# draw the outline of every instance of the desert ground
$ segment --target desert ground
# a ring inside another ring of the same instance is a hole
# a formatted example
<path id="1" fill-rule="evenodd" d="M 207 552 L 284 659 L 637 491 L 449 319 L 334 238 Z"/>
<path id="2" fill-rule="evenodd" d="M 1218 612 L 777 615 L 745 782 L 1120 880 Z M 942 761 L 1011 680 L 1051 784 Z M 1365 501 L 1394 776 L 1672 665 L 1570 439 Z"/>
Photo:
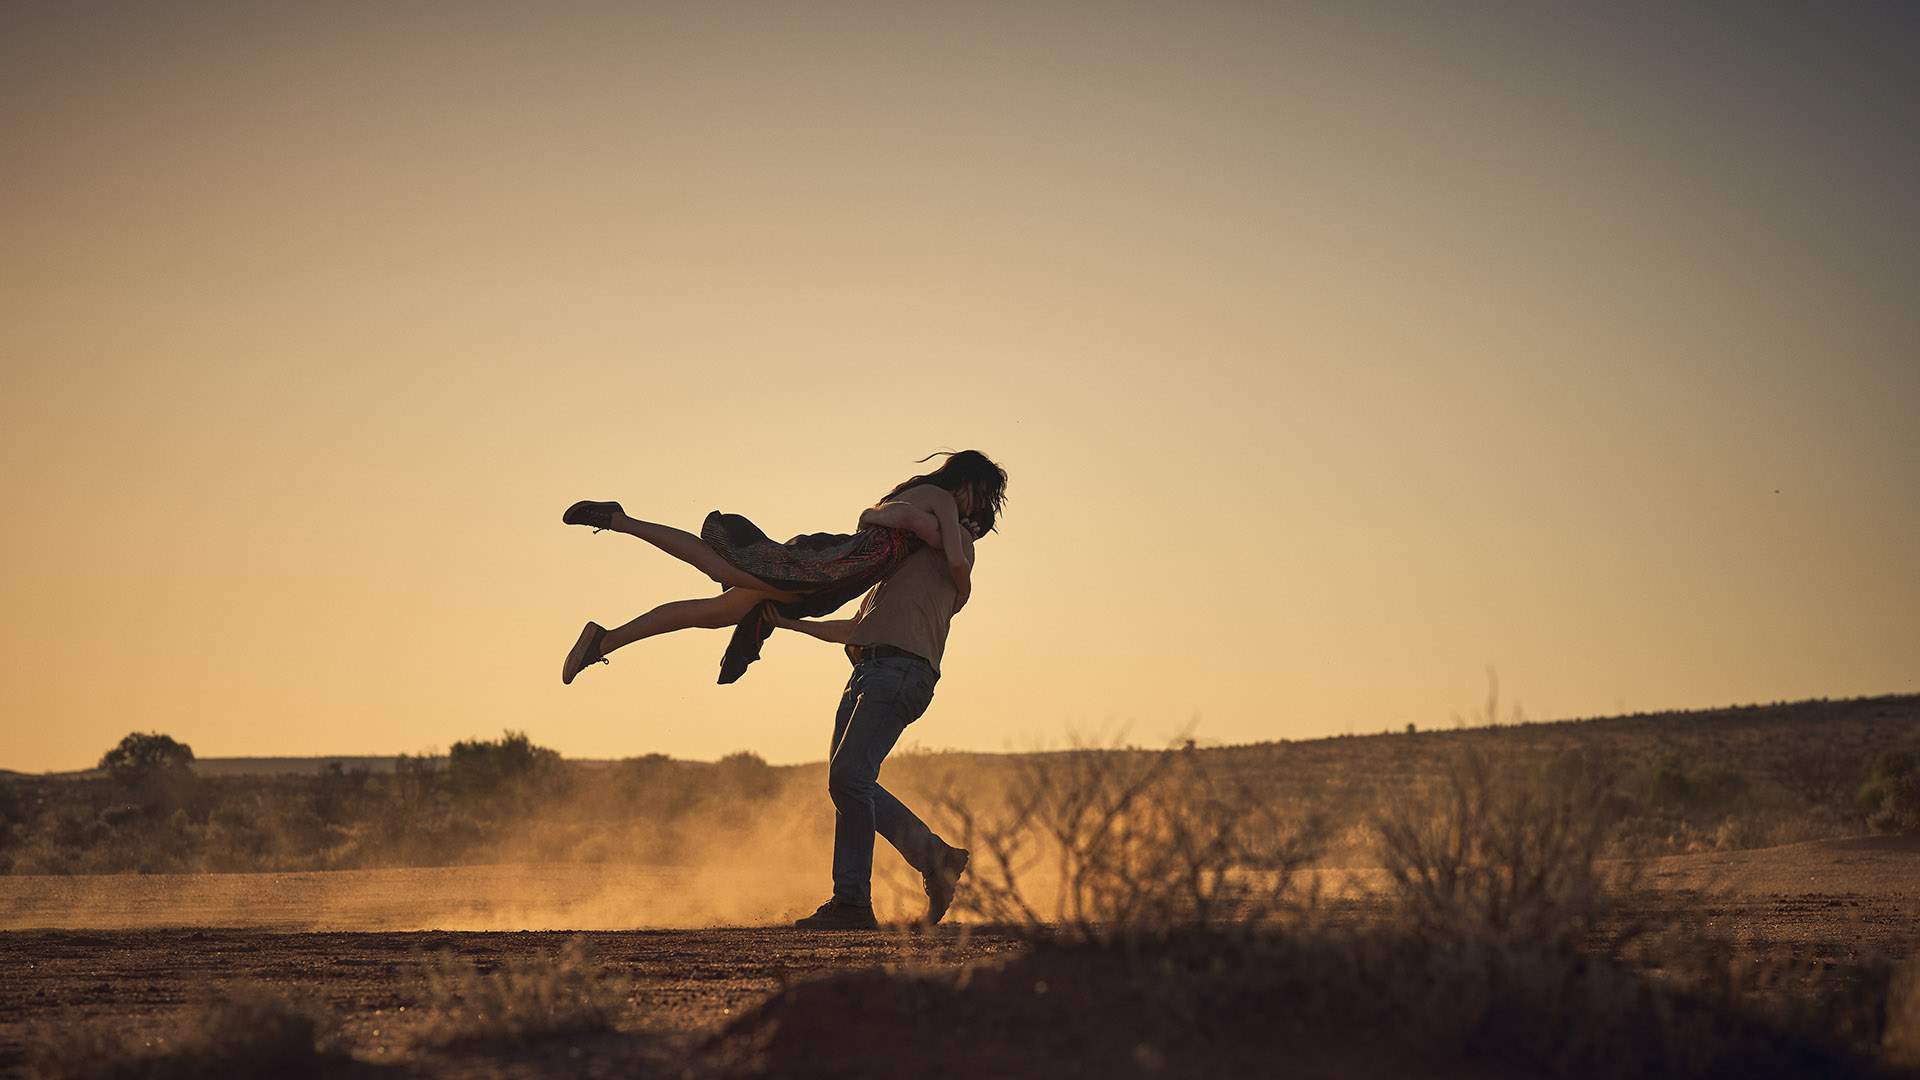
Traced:
<path id="1" fill-rule="evenodd" d="M 433 1076 L 673 1075 L 725 1048 L 730 1026 L 784 987 L 835 972 L 993 967 L 1026 948 L 1017 936 L 986 927 L 950 925 L 933 932 L 822 933 L 763 926 L 641 930 L 606 925 L 619 893 L 685 888 L 688 881 L 670 872 L 576 866 L 402 869 L 274 874 L 123 875 L 106 877 L 17 876 L 0 878 L 0 966 L 0 1067 L 22 1071 L 36 1042 L 61 1025 L 106 1023 L 124 1033 L 172 1031 L 181 1016 L 222 988 L 261 987 L 321 1002 L 338 1018 L 344 1070 L 386 1068 Z M 1785 949 L 1817 962 L 1844 965 L 1870 955 L 1898 960 L 1910 956 L 1920 918 L 1920 843 L 1904 838 L 1865 837 L 1655 859 L 1648 869 L 1651 896 L 1708 919 L 1757 955 Z M 481 972 L 550 959 L 571 943 L 616 995 L 613 1030 L 544 1040 L 440 1046 L 424 1041 L 433 972 L 454 963 Z M 1370 886 L 1370 871 L 1324 871 L 1328 892 L 1354 895 Z"/>
<path id="2" fill-rule="evenodd" d="M 953 965 L 989 961 L 1015 947 L 1003 934 L 954 932 L 911 938 L 896 934 L 841 934 L 763 927 L 701 930 L 559 932 L 291 932 L 260 929 L 162 929 L 16 931 L 0 937 L 9 976 L 0 997 L 0 1063 L 21 1068 L 38 1024 L 109 1020 L 118 1028 L 165 1033 L 176 1026 L 173 1015 L 225 984 L 244 984 L 315 996 L 340 1017 L 342 1035 L 356 1061 L 403 1064 L 429 1075 L 465 1076 L 634 1075 L 689 1058 L 705 1040 L 790 981 L 825 972 L 892 965 Z M 526 1043 L 423 1051 L 416 1047 L 430 969 L 436 962 L 464 962 L 484 973 L 516 960 L 544 961 L 578 938 L 594 968 L 627 993 L 619 999 L 614 1033 Z"/>
<path id="3" fill-rule="evenodd" d="M 830 818 L 819 766 L 773 767 L 745 753 L 715 762 L 568 762 L 517 735 L 456 745 L 446 759 L 205 763 L 161 736 L 127 737 L 156 755 L 142 766 L 0 780 L 0 1072 L 49 1077 L 252 1075 L 839 1077 L 1267 1076 L 1916 1076 L 1920 1038 L 1920 695 L 1239 746 L 1089 749 L 1019 755 L 909 754 L 889 766 L 890 783 L 975 850 L 975 863 L 951 919 L 932 931 L 911 930 L 921 883 L 889 852 L 876 865 L 877 933 L 796 932 L 789 923 L 825 896 Z"/>

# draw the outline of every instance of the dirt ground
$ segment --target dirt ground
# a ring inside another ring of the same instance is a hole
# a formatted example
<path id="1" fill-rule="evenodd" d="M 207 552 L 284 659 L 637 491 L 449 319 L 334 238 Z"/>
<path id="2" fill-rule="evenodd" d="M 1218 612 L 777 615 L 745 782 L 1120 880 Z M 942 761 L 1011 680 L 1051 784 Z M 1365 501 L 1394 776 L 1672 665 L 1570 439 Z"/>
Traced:
<path id="1" fill-rule="evenodd" d="M 628 1075 L 656 1073 L 784 984 L 827 972 L 891 966 L 956 966 L 1005 960 L 1021 947 L 1005 933 L 948 926 L 933 934 L 800 932 L 776 926 L 651 930 L 607 928 L 609 887 L 673 889 L 674 877 L 627 868 L 480 868 L 423 871 L 372 871 L 336 874 L 131 876 L 104 878 L 0 877 L 0 1070 L 17 1071 L 30 1044 L 48 1027 L 108 1019 L 121 1031 L 160 1030 L 216 988 L 252 983 L 316 996 L 339 1016 L 356 1060 L 405 1063 L 408 1071 L 451 1076 Z M 1911 956 L 1920 916 L 1920 844 L 1864 838 L 1656 860 L 1648 875 L 1665 905 L 1706 909 L 1721 929 L 1759 948 L 1785 943 L 1833 957 Z M 567 1039 L 513 1051 L 419 1051 L 412 1046 L 430 969 L 453 958 L 486 970 L 516 959 L 551 955 L 576 936 L 584 941 L 592 964 L 625 992 L 617 1034 Z M 517 917 L 539 930 L 503 930 Z"/>
<path id="2" fill-rule="evenodd" d="M 238 929 L 152 929 L 109 931 L 22 931 L 0 934 L 0 965 L 9 975 L 0 984 L 0 1068 L 18 1068 L 39 1024 L 85 1022 L 107 1017 L 126 1030 L 164 1030 L 172 1013 L 193 1006 L 215 988 L 260 983 L 294 994 L 312 994 L 340 1016 L 355 1057 L 372 1062 L 411 1060 L 438 1075 L 547 1075 L 543 1062 L 493 1053 L 417 1053 L 412 1048 L 430 968 L 449 959 L 473 963 L 481 972 L 514 960 L 551 956 L 576 935 L 585 937 L 590 959 L 614 984 L 628 989 L 616 1027 L 635 1038 L 574 1040 L 611 1071 L 681 1057 L 689 1043 L 718 1028 L 792 979 L 825 972 L 896 965 L 952 965 L 989 960 L 1017 946 L 1004 936 L 953 931 L 921 937 L 897 933 L 855 934 L 752 928 L 690 931 L 470 932 L 289 933 Z"/>
<path id="3" fill-rule="evenodd" d="M 1762 948 L 1776 944 L 1811 947 L 1816 954 L 1855 959 L 1874 954 L 1902 959 L 1913 955 L 1920 935 L 1920 837 L 1860 837 L 1759 849 L 1659 858 L 1649 864 L 1647 880 L 1657 895 L 1706 910 L 1709 928 Z"/>

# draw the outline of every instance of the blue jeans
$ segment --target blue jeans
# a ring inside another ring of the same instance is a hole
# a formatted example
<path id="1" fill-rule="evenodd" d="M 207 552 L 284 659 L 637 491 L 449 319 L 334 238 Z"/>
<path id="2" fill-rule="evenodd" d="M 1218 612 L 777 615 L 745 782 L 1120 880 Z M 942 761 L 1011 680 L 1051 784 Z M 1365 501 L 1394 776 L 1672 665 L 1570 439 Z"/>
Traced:
<path id="1" fill-rule="evenodd" d="M 886 657 L 860 661 L 854 668 L 837 711 L 829 767 L 829 791 L 837 812 L 832 870 L 835 900 L 863 906 L 871 904 L 871 882 L 875 833 L 885 836 L 911 866 L 926 874 L 944 845 L 918 817 L 877 782 L 882 763 L 907 726 L 922 716 L 930 703 L 937 674 L 924 662 L 898 657 Z"/>

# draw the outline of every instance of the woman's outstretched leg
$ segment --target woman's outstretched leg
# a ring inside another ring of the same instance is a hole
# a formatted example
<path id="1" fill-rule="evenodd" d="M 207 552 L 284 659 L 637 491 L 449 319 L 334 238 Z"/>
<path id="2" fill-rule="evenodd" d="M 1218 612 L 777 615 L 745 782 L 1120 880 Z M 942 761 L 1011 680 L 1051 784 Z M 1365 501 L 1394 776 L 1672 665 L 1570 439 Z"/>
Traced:
<path id="1" fill-rule="evenodd" d="M 625 513 L 619 502 L 580 501 L 570 506 L 563 516 L 564 523 L 620 532 L 645 540 L 667 553 L 693 566 L 722 586 L 774 591 L 767 583 L 729 563 L 699 536 L 679 529 L 634 518 Z"/>
<path id="2" fill-rule="evenodd" d="M 775 592 L 767 583 L 729 563 L 699 536 L 674 527 L 636 519 L 616 509 L 608 517 L 606 528 L 642 539 L 672 556 L 690 564 L 723 587 Z"/>
<path id="3" fill-rule="evenodd" d="M 563 661 L 562 681 L 569 684 L 586 666 L 605 661 L 607 654 L 627 644 L 649 637 L 689 628 L 722 628 L 736 624 L 761 602 L 770 600 L 784 602 L 794 598 L 793 594 L 775 591 L 735 588 L 717 596 L 662 604 L 627 623 L 610 630 L 589 621 Z"/>
<path id="4" fill-rule="evenodd" d="M 609 629 L 601 640 L 599 652 L 603 656 L 635 641 L 665 633 L 692 628 L 723 628 L 735 625 L 762 601 L 788 599 L 790 594 L 734 587 L 717 596 L 664 603 L 620 626 Z"/>

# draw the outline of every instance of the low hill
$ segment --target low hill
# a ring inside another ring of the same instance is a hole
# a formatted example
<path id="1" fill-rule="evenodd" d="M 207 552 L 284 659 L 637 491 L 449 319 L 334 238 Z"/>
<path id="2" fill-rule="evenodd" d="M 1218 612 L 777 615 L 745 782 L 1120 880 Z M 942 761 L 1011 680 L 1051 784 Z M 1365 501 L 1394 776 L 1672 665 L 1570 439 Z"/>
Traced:
<path id="1" fill-rule="evenodd" d="M 370 755 L 366 756 L 267 757 L 213 757 L 196 759 L 192 765 L 196 773 L 206 777 L 317 775 L 336 765 L 348 770 L 363 769 L 372 773 L 393 773 L 398 757 Z"/>
<path id="2" fill-rule="evenodd" d="M 1604 745 L 1639 761 L 1665 753 L 1715 752 L 1758 765 L 1806 745 L 1839 746 L 1864 753 L 1920 734 L 1920 693 L 1842 699 L 1822 699 L 1480 726 L 1376 733 L 1197 747 L 1201 754 L 1247 760 L 1306 761 L 1344 773 L 1346 765 L 1372 766 L 1382 760 L 1403 760 L 1411 747 L 1417 757 L 1470 746 L 1487 751 L 1559 749 Z M 192 763 L 202 777 L 314 776 L 334 766 L 378 774 L 392 774 L 400 755 L 317 755 L 309 756 L 201 757 Z M 891 761 L 934 757 L 956 766 L 1001 763 L 1027 754 L 952 750 L 904 750 Z M 0 769 L 0 778 L 99 778 L 98 769 L 32 774 Z M 568 758 L 568 765 L 600 769 L 618 764 L 618 760 Z M 813 769 L 819 763 L 807 763 L 778 769 Z M 426 755 L 427 760 L 444 765 L 445 755 Z"/>
<path id="3" fill-rule="evenodd" d="M 731 861 L 776 858 L 801 861 L 831 833 L 823 761 L 777 768 L 748 753 L 712 762 L 676 761 L 657 754 L 615 761 L 561 759 L 522 742 L 519 754 L 496 742 L 464 761 L 359 755 L 298 758 L 213 758 L 196 762 L 192 773 L 124 785 L 97 772 L 5 778 L 0 784 L 0 873 L 63 873 L 296 870 L 572 861 L 678 866 L 725 850 Z M 1875 769 L 1913 766 L 1907 751 L 1920 752 L 1920 695 L 1891 695 L 1576 720 L 1195 748 L 1182 766 L 1280 818 L 1315 817 L 1332 827 L 1322 865 L 1363 865 L 1372 856 L 1370 820 L 1399 795 L 1445 780 L 1467 750 L 1483 753 L 1511 771 L 1572 752 L 1587 755 L 1578 768 L 1604 771 L 1618 814 L 1608 842 L 1617 855 L 1654 855 L 1746 849 L 1910 828 L 1918 813 Z M 1092 775 L 1133 769 L 1161 749 L 1105 748 L 1095 754 L 902 751 L 885 765 L 886 786 L 944 830 L 1025 813 L 1034 792 L 1080 790 Z"/>

